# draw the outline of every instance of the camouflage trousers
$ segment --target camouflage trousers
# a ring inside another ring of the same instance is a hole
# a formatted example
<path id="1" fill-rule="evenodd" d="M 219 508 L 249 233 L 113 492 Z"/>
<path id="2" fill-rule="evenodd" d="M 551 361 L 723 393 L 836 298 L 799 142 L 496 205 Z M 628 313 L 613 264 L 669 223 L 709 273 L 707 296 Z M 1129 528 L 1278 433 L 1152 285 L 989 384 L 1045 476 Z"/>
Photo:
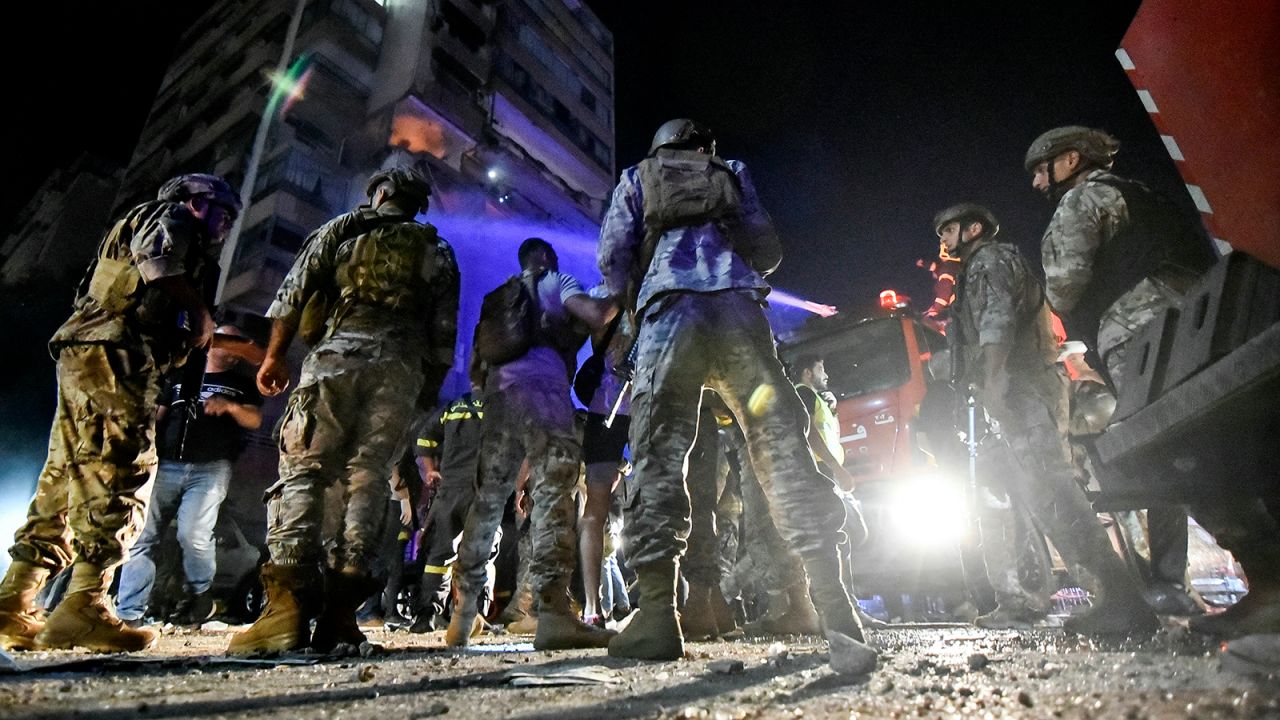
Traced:
<path id="1" fill-rule="evenodd" d="M 16 560 L 26 561 L 57 571 L 77 558 L 106 568 L 123 561 L 127 542 L 131 540 L 143 517 L 144 505 L 135 495 L 155 469 L 154 416 L 161 376 L 150 356 L 139 350 L 104 344 L 85 344 L 62 347 L 57 360 L 58 401 L 46 459 L 24 524 L 17 530 L 10 554 Z"/>
<path id="2" fill-rule="evenodd" d="M 305 359 L 299 387 L 290 396 L 280 429 L 279 479 L 266 492 L 268 523 L 267 543 L 272 562 L 279 565 L 327 564 L 368 576 L 378 568 L 384 521 L 390 496 L 389 481 L 394 464 L 400 459 L 416 409 L 415 404 L 423 380 L 420 370 L 398 357 L 371 358 L 316 350 Z M 322 530 L 325 524 L 325 494 L 333 483 L 341 483 L 341 491 L 331 491 L 333 502 L 343 502 L 342 512 L 331 512 L 331 552 L 326 552 Z"/>
<path id="3" fill-rule="evenodd" d="M 528 576 L 534 593 L 541 599 L 566 593 L 576 562 L 576 508 L 572 494 L 580 473 L 581 445 L 575 433 L 574 411 L 567 383 L 521 383 L 502 390 L 492 387 L 485 394 L 485 415 L 482 422 L 480 460 L 474 501 L 467 515 L 454 572 L 463 603 L 476 603 L 486 583 L 486 564 L 490 557 L 494 536 L 502 521 L 505 504 L 513 492 L 522 462 L 527 458 L 530 467 L 529 490 L 533 503 L 531 522 L 532 549 L 528 561 Z"/>
<path id="4" fill-rule="evenodd" d="M 742 524 L 739 545 L 750 564 L 755 590 L 766 596 L 780 597 L 786 596 L 790 588 L 806 583 L 803 566 L 800 560 L 781 537 L 769 513 L 769 506 L 760 483 L 752 469 L 744 438 L 736 428 L 731 428 L 727 435 L 728 453 L 733 455 L 737 468 L 742 510 Z"/>
<path id="5" fill-rule="evenodd" d="M 1021 503 L 1051 540 L 1069 567 L 1082 566 L 1103 581 L 1132 582 L 1077 480 L 1077 474 L 1066 433 L 1068 409 L 1067 382 L 1054 368 L 1046 368 L 1044 376 L 1034 378 L 1016 377 L 1011 380 L 1011 391 L 1005 399 L 1010 417 L 997 417 L 1011 456 L 1009 466 L 1012 471 L 1006 485 L 1014 503 Z"/>
<path id="6" fill-rule="evenodd" d="M 851 613 L 848 598 L 840 582 L 837 546 L 845 512 L 830 480 L 818 471 L 803 433 L 808 415 L 775 354 L 769 325 L 759 302 L 750 293 L 731 291 L 715 293 L 670 293 L 648 307 L 639 331 L 637 371 L 633 393 L 631 443 L 636 460 L 636 493 L 627 515 L 628 555 L 632 567 L 682 558 L 691 529 L 690 495 L 685 483 L 686 458 L 698 430 L 701 393 L 705 387 L 717 392 L 744 431 L 748 454 L 778 531 L 809 568 L 816 594 L 821 587 L 822 604 L 842 613 Z"/>
<path id="7" fill-rule="evenodd" d="M 688 582 L 704 586 L 719 585 L 721 579 L 719 534 L 722 520 L 718 515 L 719 496 L 724 486 L 723 479 L 718 475 L 719 461 L 723 454 L 721 450 L 718 428 L 714 415 L 705 406 L 699 416 L 697 435 L 689 455 L 686 482 L 689 491 L 691 512 L 691 529 L 688 541 L 689 549 L 681 568 Z"/>
<path id="8" fill-rule="evenodd" d="M 1161 317 L 1167 308 L 1180 306 L 1181 295 L 1160 281 L 1147 277 L 1108 308 L 1101 318 L 1098 335 L 1098 355 L 1102 358 L 1115 389 L 1119 395 L 1128 368 L 1128 343 L 1148 325 Z"/>

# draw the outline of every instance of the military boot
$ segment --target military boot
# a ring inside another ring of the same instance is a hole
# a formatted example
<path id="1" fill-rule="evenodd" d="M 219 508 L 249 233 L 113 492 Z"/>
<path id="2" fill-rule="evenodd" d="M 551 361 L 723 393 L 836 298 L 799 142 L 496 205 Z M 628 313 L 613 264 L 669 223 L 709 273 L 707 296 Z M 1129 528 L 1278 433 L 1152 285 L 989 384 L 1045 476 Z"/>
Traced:
<path id="1" fill-rule="evenodd" d="M 683 636 L 675 606 L 676 569 L 674 560 L 653 562 L 637 567 L 637 584 L 640 595 L 640 608 L 629 617 L 625 629 L 608 643 L 609 656 L 616 657 L 649 660 L 675 660 L 684 656 Z"/>
<path id="2" fill-rule="evenodd" d="M 736 639 L 742 637 L 743 631 L 738 626 L 733 611 L 724 597 L 721 588 L 717 583 L 711 586 L 708 601 L 715 621 L 718 635 L 721 639 Z"/>
<path id="3" fill-rule="evenodd" d="M 584 623 L 570 605 L 567 592 L 563 588 L 545 592 L 539 597 L 538 617 L 533 645 L 536 650 L 554 650 L 608 647 L 611 638 L 615 636 L 616 632 Z"/>
<path id="4" fill-rule="evenodd" d="M 862 625 L 854 610 L 855 604 L 841 581 L 841 561 L 834 548 L 828 553 L 807 558 L 804 564 L 809 575 L 814 603 L 820 617 L 824 632 L 829 644 L 830 656 L 829 664 L 835 673 L 847 675 L 862 675 L 872 672 L 878 664 L 878 653 L 865 642 Z"/>
<path id="5" fill-rule="evenodd" d="M 356 613 L 363 602 L 378 590 L 376 581 L 370 576 L 350 567 L 342 570 L 326 569 L 324 577 L 324 605 L 317 618 L 310 646 L 317 651 L 329 653 L 340 645 L 349 645 L 357 648 L 368 639 L 359 628 Z"/>
<path id="6" fill-rule="evenodd" d="M 690 582 L 684 607 L 680 614 L 680 622 L 683 633 L 686 639 L 692 641 L 711 640 L 717 637 L 719 633 L 717 622 L 710 603 L 710 587 L 701 583 Z"/>
<path id="7" fill-rule="evenodd" d="M 0 587 L 0 650 L 27 650 L 36 649 L 34 639 L 43 627 L 43 620 L 35 602 L 35 597 L 48 578 L 50 570 L 25 561 L 15 560 L 10 566 Z"/>
<path id="8" fill-rule="evenodd" d="M 531 589 L 527 587 L 522 587 L 516 591 L 514 596 L 497 619 L 497 624 L 505 626 L 505 631 L 511 634 L 530 635 L 537 633 L 537 616 Z"/>
<path id="9" fill-rule="evenodd" d="M 306 648 L 310 642 L 310 621 L 315 613 L 315 598 L 320 592 L 322 583 L 316 568 L 310 565 L 279 565 L 269 563 L 262 565 L 261 576 L 267 603 L 252 627 L 233 635 L 227 650 L 228 655 L 243 655 L 297 651 Z"/>
<path id="10" fill-rule="evenodd" d="M 766 613 L 756 620 L 746 624 L 743 629 L 746 635 L 752 637 L 782 635 L 817 635 L 822 633 L 820 620 L 809 595 L 807 584 L 801 582 L 782 591 L 770 594 Z"/>
<path id="11" fill-rule="evenodd" d="M 48 618 L 35 640 L 40 647 L 52 649 L 68 649 L 79 647 L 98 652 L 131 652 L 147 649 L 156 642 L 157 633 L 149 628 L 132 628 L 116 617 L 107 604 L 106 595 L 112 576 L 111 570 L 88 562 L 78 561 L 72 565 L 72 573 L 65 596 Z"/>
<path id="12" fill-rule="evenodd" d="M 1080 563 L 1097 578 L 1099 586 L 1096 601 L 1088 611 L 1068 618 L 1062 625 L 1065 631 L 1087 635 L 1150 636 L 1160 628 L 1160 622 L 1142 595 L 1140 587 L 1103 535 L 1098 533 L 1082 539 L 1079 549 L 1083 551 Z"/>
<path id="13" fill-rule="evenodd" d="M 483 629 L 483 620 L 479 615 L 478 598 L 474 594 L 459 588 L 459 595 L 447 628 L 445 637 L 446 645 L 450 647 L 464 647 L 469 645 L 470 639 L 479 635 Z"/>

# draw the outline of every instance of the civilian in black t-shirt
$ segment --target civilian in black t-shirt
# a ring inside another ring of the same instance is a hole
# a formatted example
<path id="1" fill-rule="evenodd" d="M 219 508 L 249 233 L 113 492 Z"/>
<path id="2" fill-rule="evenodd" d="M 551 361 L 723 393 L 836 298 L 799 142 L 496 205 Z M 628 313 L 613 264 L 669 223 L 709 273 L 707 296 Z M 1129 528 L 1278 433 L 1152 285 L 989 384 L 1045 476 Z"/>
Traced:
<path id="1" fill-rule="evenodd" d="M 244 432 L 261 426 L 261 396 L 252 377 L 237 371 L 238 356 L 216 347 L 209 351 L 197 411 L 192 415 L 182 397 L 182 382 L 175 382 L 163 397 L 157 412 L 158 451 L 160 458 L 144 527 L 121 571 L 117 608 L 118 617 L 134 626 L 141 624 L 155 578 L 154 554 L 170 523 L 177 520 L 187 590 L 191 598 L 185 621 L 198 624 L 212 616 L 213 604 L 209 591 L 216 571 L 214 533 L 220 506 L 227 494 L 233 463 L 242 449 Z M 243 337 L 241 330 L 229 325 L 217 328 L 217 333 Z M 187 426 L 185 444 L 181 439 L 185 419 Z"/>

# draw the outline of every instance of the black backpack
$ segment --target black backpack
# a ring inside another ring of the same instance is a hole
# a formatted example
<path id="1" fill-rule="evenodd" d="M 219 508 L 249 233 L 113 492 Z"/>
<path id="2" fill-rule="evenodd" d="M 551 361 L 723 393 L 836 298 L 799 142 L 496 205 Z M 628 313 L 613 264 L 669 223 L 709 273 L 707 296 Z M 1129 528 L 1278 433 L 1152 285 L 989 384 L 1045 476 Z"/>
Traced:
<path id="1" fill-rule="evenodd" d="M 524 355 L 536 344 L 539 321 L 539 308 L 536 296 L 520 276 L 511 277 L 483 298 L 474 341 L 475 352 L 480 359 L 491 366 L 507 363 Z"/>

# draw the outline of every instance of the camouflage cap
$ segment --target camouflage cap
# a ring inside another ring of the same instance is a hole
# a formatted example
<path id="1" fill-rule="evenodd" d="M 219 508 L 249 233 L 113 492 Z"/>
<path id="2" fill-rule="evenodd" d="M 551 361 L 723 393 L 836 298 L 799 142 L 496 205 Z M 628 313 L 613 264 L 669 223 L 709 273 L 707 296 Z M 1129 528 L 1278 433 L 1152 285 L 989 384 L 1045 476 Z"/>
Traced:
<path id="1" fill-rule="evenodd" d="M 1033 141 L 1027 151 L 1024 161 L 1024 166 L 1028 172 L 1032 172 L 1041 163 L 1046 162 L 1067 151 L 1074 150 L 1087 160 L 1098 167 L 1109 168 L 1120 146 L 1119 140 L 1104 131 L 1082 126 L 1063 126 L 1046 131 Z"/>
<path id="2" fill-rule="evenodd" d="M 162 185 L 157 195 L 157 199 L 173 202 L 182 202 L 193 197 L 204 197 L 225 207 L 234 214 L 238 216 L 242 209 L 241 201 L 227 181 L 216 175 L 200 173 L 192 173 L 174 177 Z"/>
<path id="3" fill-rule="evenodd" d="M 390 182 L 394 187 L 393 196 L 406 196 L 415 202 L 420 209 L 426 209 L 432 188 L 431 181 L 427 174 L 417 168 L 411 167 L 398 167 L 377 171 L 370 178 L 366 187 L 366 194 L 371 200 L 379 185 L 385 182 Z"/>
<path id="4" fill-rule="evenodd" d="M 983 206 L 972 203 L 961 203 L 948 207 L 934 216 L 933 225 L 936 234 L 941 236 L 943 227 L 952 222 L 975 221 L 980 222 L 984 228 L 984 237 L 991 238 L 999 233 L 999 222 L 992 212 Z"/>
<path id="5" fill-rule="evenodd" d="M 658 128 L 654 136 L 648 154 L 651 155 L 661 148 L 674 145 L 686 145 L 694 142 L 698 142 L 711 149 L 713 154 L 716 141 L 714 134 L 709 128 L 695 120 L 684 118 L 669 120 Z"/>

